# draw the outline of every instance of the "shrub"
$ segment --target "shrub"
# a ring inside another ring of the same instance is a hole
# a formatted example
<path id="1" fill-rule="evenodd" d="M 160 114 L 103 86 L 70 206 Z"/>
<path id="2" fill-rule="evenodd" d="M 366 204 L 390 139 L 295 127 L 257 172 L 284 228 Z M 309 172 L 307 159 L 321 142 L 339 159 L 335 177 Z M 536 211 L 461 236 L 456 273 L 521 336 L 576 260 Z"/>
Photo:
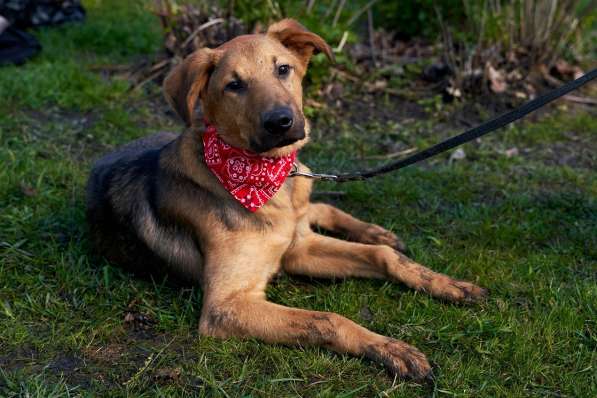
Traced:
<path id="1" fill-rule="evenodd" d="M 573 57 L 576 38 L 582 19 L 586 18 L 590 3 L 584 0 L 461 0 L 465 17 L 462 28 L 457 29 L 445 20 L 441 10 L 436 9 L 442 30 L 445 59 L 453 73 L 453 85 L 455 89 L 473 92 L 486 89 L 487 85 L 478 83 L 488 80 L 494 92 L 503 92 L 509 83 L 519 86 L 519 95 L 527 94 L 533 95 L 534 90 L 525 79 L 528 75 L 537 73 L 549 79 L 548 72 L 558 61 L 562 64 L 564 58 Z"/>
<path id="2" fill-rule="evenodd" d="M 432 0 L 417 0 L 413 1 L 404 0 L 398 1 L 379 2 L 374 6 L 374 13 L 376 22 L 387 29 L 395 32 L 404 38 L 419 37 L 424 37 L 434 39 L 438 36 L 440 30 L 435 7 L 438 7 L 445 21 L 451 25 L 458 26 L 462 24 L 465 18 L 461 0 L 444 0 L 440 1 Z"/>

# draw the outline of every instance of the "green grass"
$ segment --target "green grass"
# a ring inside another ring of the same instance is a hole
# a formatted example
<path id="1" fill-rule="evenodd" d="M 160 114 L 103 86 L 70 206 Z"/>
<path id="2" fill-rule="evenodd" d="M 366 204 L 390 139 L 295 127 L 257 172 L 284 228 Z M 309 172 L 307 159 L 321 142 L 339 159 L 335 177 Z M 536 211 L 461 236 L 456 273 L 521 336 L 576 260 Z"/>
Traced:
<path id="1" fill-rule="evenodd" d="M 60 397 L 65 396 L 310 396 L 333 397 L 387 396 L 398 397 L 425 396 L 560 396 L 591 397 L 597 395 L 597 260 L 596 118 L 587 112 L 554 110 L 551 114 L 464 147 L 468 158 L 451 163 L 444 157 L 367 183 L 323 184 L 317 189 L 343 191 L 339 198 L 323 197 L 357 216 L 391 228 L 406 240 L 412 257 L 434 269 L 481 284 L 491 290 L 489 301 L 472 307 L 443 303 L 395 284 L 365 280 L 330 281 L 281 277 L 267 291 L 269 299 L 285 305 L 337 312 L 377 332 L 405 340 L 421 348 L 437 366 L 435 384 L 423 386 L 389 378 L 380 365 L 316 348 L 291 348 L 237 340 L 221 341 L 197 335 L 201 291 L 136 278 L 90 253 L 84 218 L 84 183 L 93 158 L 117 145 L 154 131 L 179 129 L 178 124 L 167 114 L 157 86 L 129 93 L 127 82 L 95 72 L 92 65 L 132 63 L 158 49 L 161 37 L 146 10 L 135 2 L 88 1 L 89 23 L 35 32 L 44 45 L 44 53 L 23 67 L 0 69 L 0 262 L 0 396 Z M 358 116 L 359 129 L 330 110 L 316 115 L 313 134 L 319 138 L 303 154 L 301 159 L 318 170 L 356 167 L 354 158 L 384 152 L 379 143 L 387 141 L 422 147 L 456 131 L 431 127 L 450 118 L 454 108 L 435 105 L 427 108 L 429 117 L 382 122 L 373 117 Z M 508 158 L 501 152 L 516 146 L 521 155 Z M 378 106 L 401 106 L 389 98 Z M 123 321 L 128 312 L 138 318 L 134 323 Z"/>

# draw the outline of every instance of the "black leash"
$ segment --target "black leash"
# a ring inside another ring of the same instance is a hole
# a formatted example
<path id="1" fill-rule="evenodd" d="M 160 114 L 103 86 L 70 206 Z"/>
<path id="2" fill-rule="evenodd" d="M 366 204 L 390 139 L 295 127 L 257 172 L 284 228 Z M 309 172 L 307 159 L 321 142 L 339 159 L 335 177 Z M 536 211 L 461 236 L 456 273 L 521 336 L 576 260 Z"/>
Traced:
<path id="1" fill-rule="evenodd" d="M 340 182 L 362 180 L 400 169 L 424 160 L 485 135 L 518 120 L 551 102 L 579 88 L 597 77 L 597 68 L 574 80 L 538 97 L 513 110 L 435 145 L 405 158 L 371 169 L 349 173 L 337 174 L 339 175 L 302 172 L 295 166 L 288 176 L 298 176 L 321 180 Z"/>

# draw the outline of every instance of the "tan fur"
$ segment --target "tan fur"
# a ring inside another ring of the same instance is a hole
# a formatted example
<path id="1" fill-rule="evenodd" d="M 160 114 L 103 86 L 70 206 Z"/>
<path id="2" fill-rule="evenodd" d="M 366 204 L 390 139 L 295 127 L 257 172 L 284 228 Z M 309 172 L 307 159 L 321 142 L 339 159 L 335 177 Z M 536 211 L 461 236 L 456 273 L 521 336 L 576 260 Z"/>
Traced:
<path id="1" fill-rule="evenodd" d="M 279 272 L 327 278 L 363 277 L 392 280 L 450 301 L 475 300 L 485 295 L 484 290 L 470 283 L 455 280 L 421 266 L 396 250 L 405 248 L 395 235 L 379 226 L 363 222 L 329 205 L 310 203 L 311 181 L 303 178 L 289 178 L 279 192 L 260 210 L 251 214 L 234 200 L 204 164 L 200 131 L 192 115 L 196 99 L 200 100 L 203 111 L 225 141 L 239 147 L 247 148 L 259 125 L 255 115 L 275 103 L 286 103 L 304 123 L 301 82 L 312 54 L 321 51 L 331 57 L 331 51 L 322 39 L 291 20 L 284 20 L 272 26 L 265 35 L 241 36 L 216 49 L 203 49 L 191 55 L 167 77 L 164 87 L 168 100 L 190 128 L 176 138 L 162 135 L 133 143 L 100 160 L 93 170 L 88 187 L 88 215 L 93 238 L 99 249 L 112 261 L 138 269 L 140 260 L 151 271 L 162 271 L 202 284 L 203 305 L 199 327 L 201 334 L 219 337 L 255 337 L 271 343 L 322 345 L 336 351 L 366 357 L 384 364 L 392 373 L 417 379 L 430 375 L 430 367 L 424 355 L 408 344 L 374 333 L 337 314 L 290 308 L 268 302 L 264 290 L 271 278 Z M 242 96 L 228 94 L 223 87 L 236 75 L 249 83 L 249 88 Z M 347 235 L 354 243 L 317 234 L 310 227 L 314 225 Z M 288 146 L 271 150 L 268 155 L 281 155 L 304 146 L 308 136 Z M 293 66 L 292 75 L 283 81 L 272 72 L 282 62 Z"/>

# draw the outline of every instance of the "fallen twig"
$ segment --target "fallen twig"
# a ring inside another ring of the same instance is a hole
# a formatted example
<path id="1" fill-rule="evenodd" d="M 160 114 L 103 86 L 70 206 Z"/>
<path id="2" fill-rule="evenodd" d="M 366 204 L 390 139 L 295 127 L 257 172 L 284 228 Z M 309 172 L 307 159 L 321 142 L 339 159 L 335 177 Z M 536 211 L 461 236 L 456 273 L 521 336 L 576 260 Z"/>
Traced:
<path id="1" fill-rule="evenodd" d="M 115 65 L 107 64 L 93 64 L 89 66 L 88 65 L 88 69 L 95 72 L 96 71 L 122 72 L 126 72 L 130 69 L 130 65 L 122 64 L 113 64 Z"/>
<path id="2" fill-rule="evenodd" d="M 352 75 L 347 72 L 340 69 L 336 68 L 333 67 L 333 73 L 347 80 L 349 80 L 353 82 L 361 82 L 361 79 L 357 77 Z"/>
<path id="3" fill-rule="evenodd" d="M 565 96 L 562 98 L 569 101 L 582 104 L 593 105 L 597 105 L 597 100 L 592 98 L 576 96 L 570 94 Z"/>
<path id="4" fill-rule="evenodd" d="M 337 53 L 338 53 L 342 51 L 344 46 L 346 43 L 348 36 L 348 32 L 346 31 L 344 31 L 343 35 L 337 47 L 332 50 Z"/>
<path id="5" fill-rule="evenodd" d="M 378 0 L 372 0 L 360 9 L 351 17 L 347 23 L 347 27 L 353 24 L 364 12 L 368 12 L 371 8 Z"/>
<path id="6" fill-rule="evenodd" d="M 541 75 L 542 78 L 550 85 L 554 87 L 562 86 L 563 82 L 562 81 L 552 76 L 549 71 L 546 65 L 544 64 L 543 64 L 539 66 L 539 71 Z"/>
<path id="7" fill-rule="evenodd" d="M 222 18 L 216 18 L 201 25 L 190 34 L 185 40 L 182 44 L 181 48 L 186 48 L 189 43 L 202 31 L 212 26 L 225 22 L 226 21 Z"/>
<path id="8" fill-rule="evenodd" d="M 142 87 L 147 83 L 153 80 L 159 76 L 163 73 L 163 69 L 171 64 L 171 59 L 166 59 L 167 63 L 163 63 L 163 61 L 159 63 L 160 67 L 157 69 L 154 67 L 152 67 L 153 72 L 151 73 L 143 79 L 130 88 L 130 92 L 138 89 Z"/>
<path id="9" fill-rule="evenodd" d="M 341 197 L 346 195 L 346 192 L 340 191 L 315 191 L 311 193 L 313 194 L 311 195 L 320 196 L 328 196 Z"/>
<path id="10" fill-rule="evenodd" d="M 364 160 L 379 160 L 390 159 L 398 157 L 412 153 L 416 151 L 417 149 L 416 147 L 412 147 L 404 150 L 388 153 L 389 154 L 377 155 L 368 156 L 361 158 Z"/>

